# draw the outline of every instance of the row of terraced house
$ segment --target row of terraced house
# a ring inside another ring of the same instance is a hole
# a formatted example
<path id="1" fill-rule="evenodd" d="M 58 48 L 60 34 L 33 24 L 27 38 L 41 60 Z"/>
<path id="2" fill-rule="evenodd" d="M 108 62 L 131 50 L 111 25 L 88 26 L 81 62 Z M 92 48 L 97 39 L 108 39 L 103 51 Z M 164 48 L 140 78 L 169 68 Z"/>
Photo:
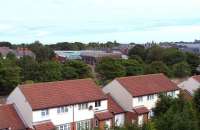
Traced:
<path id="1" fill-rule="evenodd" d="M 61 81 L 40 83 L 21 85 L 17 86 L 8 97 L 5 105 L 0 105 L 0 130 L 51 130 L 55 129 L 62 130 L 89 130 L 94 128 L 105 129 L 113 128 L 116 126 L 122 126 L 126 123 L 136 123 L 140 125 L 149 120 L 154 114 L 152 110 L 159 99 L 158 96 L 160 93 L 164 93 L 175 98 L 177 97 L 180 91 L 176 84 L 174 83 L 163 74 L 148 74 L 150 75 L 133 76 L 117 78 L 101 88 L 91 79 L 82 79 Z"/>

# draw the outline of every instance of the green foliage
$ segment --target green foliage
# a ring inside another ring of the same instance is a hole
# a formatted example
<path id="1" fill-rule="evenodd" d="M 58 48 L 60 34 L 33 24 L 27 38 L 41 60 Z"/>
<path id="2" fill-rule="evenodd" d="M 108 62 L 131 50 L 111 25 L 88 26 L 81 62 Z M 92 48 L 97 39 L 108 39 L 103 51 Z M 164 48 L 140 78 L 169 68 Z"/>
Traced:
<path id="1" fill-rule="evenodd" d="M 199 56 L 192 53 L 186 53 L 186 60 L 189 65 L 190 65 L 191 71 L 192 74 L 196 74 L 197 73 L 196 69 L 200 63 L 200 59 Z"/>
<path id="2" fill-rule="evenodd" d="M 37 41 L 33 43 L 28 46 L 31 51 L 34 51 L 32 52 L 36 55 L 36 59 L 38 62 L 42 62 L 50 60 L 55 56 L 55 53 L 54 52 L 50 47 L 42 45 L 39 41 Z"/>
<path id="3" fill-rule="evenodd" d="M 22 81 L 30 80 L 37 81 L 37 77 L 40 76 L 39 71 L 39 65 L 37 61 L 36 60 L 29 56 L 25 56 L 21 58 L 20 58 L 17 63 L 18 65 L 21 69 L 21 77 Z"/>
<path id="4" fill-rule="evenodd" d="M 156 115 L 154 119 L 155 125 L 157 130 L 199 130 L 197 114 L 191 102 L 185 101 L 183 97 L 181 95 L 178 99 L 174 99 L 173 104 L 169 99 L 169 103 L 164 103 L 170 106 L 168 109 L 165 109 L 166 112 L 162 112 L 162 109 L 160 109 L 161 111 L 157 116 Z M 161 104 L 158 106 L 161 107 Z M 161 100 L 160 102 L 162 102 Z M 156 107 L 158 107 L 157 105 Z"/>
<path id="5" fill-rule="evenodd" d="M 15 61 L 16 59 L 16 55 L 14 53 L 10 52 L 6 55 L 6 58 L 12 61 Z"/>
<path id="6" fill-rule="evenodd" d="M 172 76 L 172 73 L 166 64 L 165 64 L 161 61 L 156 61 L 152 62 L 149 66 L 148 64 L 145 69 L 145 73 L 150 74 L 159 73 L 163 73 L 168 76 Z"/>
<path id="7" fill-rule="evenodd" d="M 156 45 L 152 47 L 148 49 L 147 48 L 146 54 L 147 52 L 146 56 L 147 54 L 146 58 L 146 62 L 149 63 L 153 62 L 154 61 L 161 61 L 163 59 L 163 55 L 164 49 Z"/>
<path id="8" fill-rule="evenodd" d="M 135 45 L 134 47 L 129 50 L 128 55 L 130 57 L 131 57 L 135 55 L 136 55 L 140 56 L 144 61 L 146 57 L 146 51 L 143 45 Z"/>
<path id="9" fill-rule="evenodd" d="M 2 41 L 4 42 L 0 42 L 0 47 L 12 47 L 12 44 L 9 42 Z"/>
<path id="10" fill-rule="evenodd" d="M 142 64 L 141 64 L 136 60 L 128 59 L 130 60 L 121 60 L 122 67 L 123 65 L 125 67 L 126 75 L 126 76 L 139 75 L 144 73 L 144 68 Z"/>
<path id="11" fill-rule="evenodd" d="M 199 89 L 195 92 L 193 100 L 196 107 L 199 113 L 200 113 L 200 89 Z"/>
<path id="12" fill-rule="evenodd" d="M 65 42 L 61 42 L 59 43 L 54 44 L 48 46 L 51 46 L 49 47 L 55 50 L 82 50 L 86 48 L 85 45 L 85 44 L 78 42 L 73 43 Z"/>
<path id="13" fill-rule="evenodd" d="M 155 116 L 159 116 L 163 114 L 173 105 L 174 101 L 174 99 L 168 96 L 166 96 L 162 94 L 160 95 L 159 96 L 160 100 L 156 103 L 156 107 L 153 109 L 154 113 Z"/>
<path id="14" fill-rule="evenodd" d="M 188 76 L 191 74 L 191 70 L 190 67 L 187 62 L 181 62 L 173 65 L 174 76 L 178 77 L 182 77 L 180 78 Z"/>
<path id="15" fill-rule="evenodd" d="M 139 126 L 135 124 L 128 124 L 123 127 L 117 127 L 113 129 L 116 130 L 156 130 L 153 122 L 149 121 L 148 123 L 144 124 L 141 126 Z"/>
<path id="16" fill-rule="evenodd" d="M 186 60 L 186 56 L 185 53 L 182 52 L 177 49 L 173 48 L 167 48 L 169 49 L 165 49 L 163 55 L 163 62 L 167 64 L 168 65 L 174 65 L 175 64 Z"/>
<path id="17" fill-rule="evenodd" d="M 6 94 L 13 90 L 12 89 L 20 83 L 20 68 L 11 62 L 9 59 L 5 60 L 1 59 L 0 62 L 0 94 Z"/>
<path id="18" fill-rule="evenodd" d="M 62 79 L 62 75 L 61 70 L 62 69 L 60 64 L 56 62 L 52 61 L 47 61 L 49 62 L 42 62 L 39 66 L 39 74 L 37 78 L 37 81 L 44 82 L 48 81 L 52 81 L 61 80 Z"/>
<path id="19" fill-rule="evenodd" d="M 101 60 L 99 64 L 97 64 L 96 69 L 96 73 L 97 71 L 103 81 L 106 81 L 111 80 L 117 77 L 121 77 L 126 75 L 126 71 L 124 67 L 120 64 L 120 62 L 114 59 L 110 58 L 105 58 Z"/>
<path id="20" fill-rule="evenodd" d="M 144 64 L 144 62 L 140 56 L 136 55 L 132 55 L 128 58 L 130 59 L 138 61 L 140 64 Z"/>
<path id="21" fill-rule="evenodd" d="M 66 79 L 70 79 L 79 78 L 77 79 L 92 77 L 91 69 L 88 65 L 81 61 L 77 60 L 72 60 L 70 61 L 66 61 L 68 62 L 64 63 L 63 68 L 62 75 L 63 73 L 63 78 Z"/>

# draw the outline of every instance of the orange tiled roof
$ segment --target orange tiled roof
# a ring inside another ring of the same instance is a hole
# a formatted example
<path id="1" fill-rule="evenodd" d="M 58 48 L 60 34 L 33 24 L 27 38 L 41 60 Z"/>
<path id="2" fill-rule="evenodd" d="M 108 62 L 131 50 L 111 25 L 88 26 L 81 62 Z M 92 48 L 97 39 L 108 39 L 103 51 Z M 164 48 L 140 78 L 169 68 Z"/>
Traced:
<path id="1" fill-rule="evenodd" d="M 102 120 L 112 119 L 113 118 L 113 114 L 108 111 L 107 112 L 103 112 L 97 113 L 95 115 L 96 118 L 101 121 Z"/>
<path id="2" fill-rule="evenodd" d="M 52 82 L 40 83 L 24 85 L 21 85 L 20 88 L 22 92 L 25 96 L 27 100 L 30 104 L 33 110 L 43 109 L 48 108 L 75 104 L 93 101 L 101 100 L 106 99 L 106 97 L 101 90 L 95 83 L 92 79 L 79 79 L 77 80 L 72 80 L 60 81 Z"/>
<path id="3" fill-rule="evenodd" d="M 112 98 L 110 94 L 107 94 L 108 100 L 108 108 L 109 112 L 116 114 L 122 113 L 125 112 L 121 106 Z"/>
<path id="4" fill-rule="evenodd" d="M 149 74 L 147 75 L 133 76 L 117 78 L 116 80 L 125 88 L 131 93 L 133 97 L 146 95 L 158 93 L 172 91 L 180 89 L 175 85 L 177 84 L 174 83 L 163 74 Z"/>
<path id="5" fill-rule="evenodd" d="M 4 105 L 0 106 L 0 129 L 11 128 L 11 130 L 17 130 L 21 129 L 19 130 L 25 129 L 24 123 L 22 121 L 18 115 L 13 105 L 11 104 L 7 105 Z"/>
<path id="6" fill-rule="evenodd" d="M 41 124 L 34 125 L 35 130 L 55 130 L 55 127 L 52 122 L 48 121 L 50 122 L 41 123 Z"/>

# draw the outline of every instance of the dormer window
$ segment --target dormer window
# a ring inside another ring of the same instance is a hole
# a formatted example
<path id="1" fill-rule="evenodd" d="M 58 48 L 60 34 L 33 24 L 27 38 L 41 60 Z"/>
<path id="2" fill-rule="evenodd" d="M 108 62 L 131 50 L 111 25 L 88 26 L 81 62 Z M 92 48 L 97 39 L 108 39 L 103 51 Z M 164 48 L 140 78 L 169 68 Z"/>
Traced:
<path id="1" fill-rule="evenodd" d="M 44 117 L 48 116 L 49 114 L 49 110 L 47 109 L 43 110 L 41 110 L 41 116 Z"/>
<path id="2" fill-rule="evenodd" d="M 95 103 L 95 107 L 100 107 L 101 105 L 101 101 L 96 101 Z"/>
<path id="3" fill-rule="evenodd" d="M 65 106 L 63 107 L 61 107 L 57 108 L 57 112 L 58 114 L 63 113 L 64 113 L 68 112 L 68 108 Z"/>

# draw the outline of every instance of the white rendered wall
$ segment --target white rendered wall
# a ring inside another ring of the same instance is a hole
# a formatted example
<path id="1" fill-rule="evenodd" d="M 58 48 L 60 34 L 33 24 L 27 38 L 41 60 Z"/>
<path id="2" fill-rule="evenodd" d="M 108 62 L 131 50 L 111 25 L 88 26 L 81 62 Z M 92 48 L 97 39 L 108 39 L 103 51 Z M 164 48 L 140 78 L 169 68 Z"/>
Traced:
<path id="1" fill-rule="evenodd" d="M 123 126 L 125 121 L 125 114 L 123 113 L 121 114 L 116 114 L 115 117 L 115 125 L 118 126 Z"/>
<path id="2" fill-rule="evenodd" d="M 159 94 L 152 94 L 154 95 L 154 99 L 150 100 L 147 100 L 147 96 L 140 96 L 143 97 L 143 101 L 141 102 L 138 101 L 138 97 L 134 97 L 133 100 L 133 107 L 145 106 L 146 107 L 150 110 L 156 106 L 156 102 L 157 102 L 159 98 L 158 99 Z M 178 97 L 178 96 L 180 92 L 181 91 L 177 90 L 175 92 L 175 96 L 173 97 Z M 172 92 L 167 92 L 167 95 L 171 95 Z"/>
<path id="3" fill-rule="evenodd" d="M 122 86 L 121 85 L 117 80 L 114 80 L 108 84 L 104 87 L 103 86 L 103 91 L 106 93 L 110 93 L 113 98 L 123 109 L 128 111 L 132 111 L 132 95 Z"/>
<path id="4" fill-rule="evenodd" d="M 27 128 L 28 127 L 32 128 L 32 109 L 30 105 L 19 88 L 20 87 L 16 87 L 10 95 L 8 96 L 7 101 L 8 104 L 13 103 L 15 107 L 18 114 L 24 122 Z"/>
<path id="5" fill-rule="evenodd" d="M 68 123 L 73 122 L 73 107 L 71 106 L 67 106 L 68 110 L 68 112 L 62 113 L 57 113 L 57 108 L 53 108 L 49 109 L 49 115 L 45 117 L 42 117 L 41 114 L 41 110 L 35 111 L 33 113 L 33 123 L 37 123 L 38 122 L 47 120 L 51 120 L 54 125 L 59 125 Z"/>
<path id="6" fill-rule="evenodd" d="M 50 120 L 52 121 L 54 125 L 59 125 L 73 122 L 73 109 L 74 111 L 74 122 L 85 120 L 91 119 L 95 117 L 94 116 L 95 112 L 99 111 L 103 111 L 107 110 L 107 100 L 102 100 L 101 102 L 101 106 L 99 107 L 95 107 L 95 102 L 92 102 L 88 103 L 88 107 L 92 106 L 93 109 L 91 110 L 87 109 L 81 110 L 78 109 L 78 104 L 69 106 L 67 106 L 68 108 L 68 112 L 62 113 L 57 113 L 57 108 L 53 108 L 49 109 L 49 115 L 45 117 L 42 117 L 41 114 L 41 110 L 35 111 L 33 113 L 33 123 L 36 123 L 41 121 Z"/>
<path id="7" fill-rule="evenodd" d="M 111 118 L 110 120 L 106 120 L 105 123 L 105 125 L 109 128 L 111 128 Z"/>
<path id="8" fill-rule="evenodd" d="M 147 96 L 141 96 L 143 97 L 143 101 L 141 102 L 138 101 L 138 97 L 133 97 L 133 107 L 145 106 L 146 107 L 149 109 L 150 109 L 154 108 L 156 103 L 158 99 L 158 95 L 156 94 L 152 94 L 154 95 L 154 99 L 150 100 L 147 100 Z"/>
<path id="9" fill-rule="evenodd" d="M 138 116 L 138 125 L 142 125 L 143 123 L 143 115 L 139 115 L 141 116 Z"/>

